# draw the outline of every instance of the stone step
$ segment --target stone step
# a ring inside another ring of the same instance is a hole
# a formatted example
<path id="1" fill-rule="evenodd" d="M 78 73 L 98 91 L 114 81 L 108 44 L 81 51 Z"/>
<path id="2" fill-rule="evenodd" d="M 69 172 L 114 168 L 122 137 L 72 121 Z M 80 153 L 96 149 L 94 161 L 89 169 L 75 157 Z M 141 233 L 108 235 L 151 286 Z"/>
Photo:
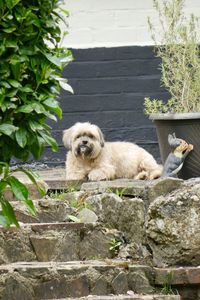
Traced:
<path id="1" fill-rule="evenodd" d="M 118 233 L 114 230 L 109 230 L 104 228 L 98 224 L 89 224 L 67 222 L 65 223 L 43 223 L 23 224 L 20 229 L 13 227 L 7 229 L 0 227 L 0 264 L 21 261 L 67 261 L 91 259 L 104 258 L 109 258 L 113 256 L 113 251 L 110 251 L 111 243 Z"/>
<path id="2" fill-rule="evenodd" d="M 34 201 L 37 211 L 36 216 L 31 216 L 24 205 L 24 204 L 18 201 L 12 203 L 19 221 L 25 223 L 44 223 L 70 221 L 69 215 L 77 216 L 79 220 L 86 223 L 89 222 L 97 222 L 101 223 L 103 227 L 110 228 L 114 228 L 124 234 L 125 238 L 138 244 L 142 243 L 144 241 L 145 233 L 145 226 L 144 228 L 146 213 L 144 201 L 138 198 L 131 198 L 127 197 L 123 199 L 114 193 L 93 194 L 91 195 L 84 191 L 74 192 L 50 195 L 43 199 L 37 200 Z"/>
<path id="3" fill-rule="evenodd" d="M 189 266 L 185 266 L 187 267 L 177 267 L 159 268 L 155 268 L 155 285 L 158 286 L 162 286 L 166 285 L 166 283 L 174 290 L 178 290 L 179 293 L 181 297 L 181 299 L 186 300 L 194 300 L 199 299 L 200 293 L 200 266 L 195 267 Z"/>
<path id="4" fill-rule="evenodd" d="M 70 298 L 56 299 L 59 300 L 98 300 L 181 300 L 180 296 L 178 295 L 163 295 L 159 294 L 155 295 L 140 295 L 136 294 L 131 296 L 127 295 L 116 295 L 100 296 L 90 295 L 86 297 L 76 298 Z M 50 300 L 56 300 L 54 299 L 47 299 Z"/>
<path id="5" fill-rule="evenodd" d="M 104 261 L 67 262 L 25 262 L 21 262 L 10 264 L 0 266 L 0 300 L 25 300 L 58 299 L 69 297 L 74 298 L 85 297 L 92 294 L 100 296 L 114 294 L 118 295 L 123 294 L 127 295 L 128 290 L 140 294 L 151 294 L 155 291 L 153 287 L 154 281 L 154 272 L 152 268 L 142 265 L 133 265 L 128 262 L 117 260 L 108 260 Z M 171 300 L 173 298 L 167 298 Z M 160 298 L 164 300 L 165 298 Z"/>

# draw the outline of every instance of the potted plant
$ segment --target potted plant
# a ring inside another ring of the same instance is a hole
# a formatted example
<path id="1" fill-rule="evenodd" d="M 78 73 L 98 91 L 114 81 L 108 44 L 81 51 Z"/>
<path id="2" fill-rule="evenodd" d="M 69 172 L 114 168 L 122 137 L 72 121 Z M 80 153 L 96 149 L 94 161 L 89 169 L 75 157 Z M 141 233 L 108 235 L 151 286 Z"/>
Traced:
<path id="1" fill-rule="evenodd" d="M 148 22 L 152 38 L 155 44 L 156 56 L 161 59 L 160 70 L 161 68 L 161 84 L 168 91 L 170 96 L 167 101 L 156 99 L 145 98 L 145 112 L 155 122 L 162 162 L 164 162 L 170 152 L 170 148 L 168 144 L 168 134 L 173 133 L 178 137 L 183 139 L 194 146 L 194 149 L 188 156 L 181 171 L 180 177 L 184 179 L 200 176 L 200 140 L 199 136 L 200 128 L 200 54 L 198 42 L 198 34 L 200 30 L 198 18 L 191 14 L 189 18 L 185 17 L 183 9 L 184 7 L 184 0 L 175 0 L 165 1 L 161 3 L 157 0 L 153 0 L 155 8 L 158 13 L 161 32 L 158 32 L 149 18 Z"/>

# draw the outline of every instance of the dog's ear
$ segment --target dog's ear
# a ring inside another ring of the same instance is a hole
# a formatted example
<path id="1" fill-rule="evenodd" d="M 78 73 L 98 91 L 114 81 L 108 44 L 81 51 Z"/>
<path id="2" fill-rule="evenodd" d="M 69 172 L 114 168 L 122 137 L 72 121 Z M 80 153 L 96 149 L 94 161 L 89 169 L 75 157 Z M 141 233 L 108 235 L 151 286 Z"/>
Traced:
<path id="1" fill-rule="evenodd" d="M 99 134 L 100 139 L 100 143 L 101 147 L 104 147 L 105 142 L 103 133 L 102 132 L 98 126 L 97 125 L 97 129 Z"/>
<path id="2" fill-rule="evenodd" d="M 71 139 L 72 131 L 72 127 L 63 131 L 63 143 L 65 147 L 69 150 L 71 150 Z"/>

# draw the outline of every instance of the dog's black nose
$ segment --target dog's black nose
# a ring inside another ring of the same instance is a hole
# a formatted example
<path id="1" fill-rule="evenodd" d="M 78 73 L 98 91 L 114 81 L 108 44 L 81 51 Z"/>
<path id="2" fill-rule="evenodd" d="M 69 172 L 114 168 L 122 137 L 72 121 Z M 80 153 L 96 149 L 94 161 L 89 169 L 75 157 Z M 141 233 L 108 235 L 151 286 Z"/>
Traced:
<path id="1" fill-rule="evenodd" d="M 82 142 L 85 146 L 88 142 L 87 140 L 83 140 Z"/>

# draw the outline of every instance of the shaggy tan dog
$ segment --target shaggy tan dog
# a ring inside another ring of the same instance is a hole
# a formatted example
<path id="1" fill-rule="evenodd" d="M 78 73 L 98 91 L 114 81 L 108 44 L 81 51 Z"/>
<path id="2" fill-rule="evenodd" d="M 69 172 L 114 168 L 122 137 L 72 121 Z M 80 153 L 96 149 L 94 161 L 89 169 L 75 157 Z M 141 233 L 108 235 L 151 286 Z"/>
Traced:
<path id="1" fill-rule="evenodd" d="M 106 180 L 110 180 L 118 178 L 147 179 L 154 179 L 160 177 L 162 171 L 162 167 L 158 165 L 152 155 L 142 148 L 133 143 L 125 142 L 105 142 L 101 130 L 95 125 L 85 122 L 87 123 L 77 123 L 70 128 L 64 131 L 63 138 L 63 142 L 66 148 L 69 149 L 66 162 L 66 180 L 83 180 L 87 179 L 93 181 Z"/>

